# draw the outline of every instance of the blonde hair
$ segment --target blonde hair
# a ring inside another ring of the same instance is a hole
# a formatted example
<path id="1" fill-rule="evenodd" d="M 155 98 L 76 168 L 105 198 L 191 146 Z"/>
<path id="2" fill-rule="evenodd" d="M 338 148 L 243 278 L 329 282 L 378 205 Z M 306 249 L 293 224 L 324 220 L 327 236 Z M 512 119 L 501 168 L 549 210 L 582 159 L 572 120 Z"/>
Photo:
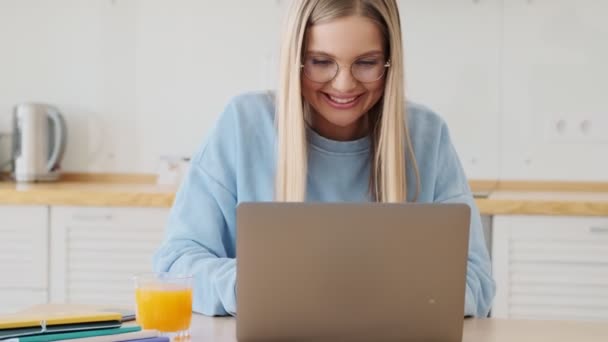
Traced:
<path id="1" fill-rule="evenodd" d="M 410 158 L 416 179 L 416 201 L 420 190 L 420 177 L 412 146 L 406 119 L 403 58 L 400 20 L 396 0 L 295 0 L 288 14 L 281 49 L 279 88 L 276 101 L 276 119 L 278 138 L 277 162 L 275 183 L 275 200 L 286 202 L 300 202 L 306 200 L 307 176 L 307 154 L 306 121 L 310 116 L 311 107 L 303 100 L 301 93 L 301 61 L 303 54 L 305 35 L 308 26 L 338 18 L 353 15 L 365 16 L 377 23 L 385 38 L 385 43 L 391 64 L 385 76 L 385 89 L 382 97 L 368 113 L 369 133 L 372 142 L 371 155 L 370 190 L 375 201 L 380 202 L 404 202 L 408 200 L 407 196 L 406 149 Z"/>

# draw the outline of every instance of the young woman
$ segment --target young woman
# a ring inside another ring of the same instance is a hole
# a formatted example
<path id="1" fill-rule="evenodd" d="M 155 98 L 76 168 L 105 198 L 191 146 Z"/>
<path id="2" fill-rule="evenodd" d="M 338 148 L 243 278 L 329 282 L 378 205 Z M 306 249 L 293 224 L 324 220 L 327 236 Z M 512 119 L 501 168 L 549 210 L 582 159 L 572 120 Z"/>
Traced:
<path id="1" fill-rule="evenodd" d="M 405 100 L 401 28 L 396 0 L 303 0 L 294 2 L 289 13 L 281 52 L 279 89 L 276 93 L 249 93 L 235 97 L 227 106 L 197 153 L 193 156 L 189 172 L 178 192 L 171 212 L 165 239 L 154 257 L 154 270 L 194 274 L 194 310 L 209 315 L 236 315 L 236 300 L 235 209 L 238 203 L 249 201 L 354 201 L 446 203 L 457 202 L 468 204 L 472 210 L 464 315 L 487 316 L 495 292 L 479 214 L 444 121 L 430 110 Z"/>

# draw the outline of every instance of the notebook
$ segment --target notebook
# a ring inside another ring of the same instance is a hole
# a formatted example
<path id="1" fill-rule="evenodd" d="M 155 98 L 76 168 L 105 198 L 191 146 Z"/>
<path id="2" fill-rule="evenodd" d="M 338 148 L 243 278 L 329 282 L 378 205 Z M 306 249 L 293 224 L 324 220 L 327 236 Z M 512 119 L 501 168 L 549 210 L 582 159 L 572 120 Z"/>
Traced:
<path id="1" fill-rule="evenodd" d="M 54 311 L 56 312 L 36 313 L 24 313 L 0 316 L 0 339 L 52 333 L 113 328 L 117 328 L 121 326 L 122 317 L 120 313 L 112 312 L 99 312 L 95 311 L 81 312 L 70 312 Z"/>
<path id="2" fill-rule="evenodd" d="M 13 342 L 46 342 L 68 340 L 72 340 L 89 337 L 109 337 L 101 341 L 116 341 L 115 336 L 111 337 L 108 336 L 113 335 L 122 334 L 140 331 L 142 329 L 138 326 L 133 326 L 131 327 L 116 328 L 110 329 L 93 330 L 70 332 L 64 333 L 46 334 L 31 336 L 19 337 L 8 341 Z"/>
<path id="3" fill-rule="evenodd" d="M 35 314 L 51 314 L 59 312 L 70 313 L 92 312 L 109 313 L 121 313 L 123 322 L 135 320 L 135 309 L 131 306 L 114 306 L 98 305 L 76 304 L 58 304 L 39 304 L 19 312 L 21 314 L 26 314 L 30 313 Z"/>
<path id="4" fill-rule="evenodd" d="M 141 330 L 139 331 L 127 332 L 123 333 L 104 335 L 98 335 L 87 337 L 77 337 L 75 336 L 66 341 L 73 342 L 111 342 L 134 341 L 146 341 L 155 342 L 154 338 L 158 337 L 160 333 L 156 330 Z M 88 332 L 93 333 L 93 330 Z M 170 341 L 168 338 L 166 341 Z M 24 340 L 20 340 L 20 342 Z"/>

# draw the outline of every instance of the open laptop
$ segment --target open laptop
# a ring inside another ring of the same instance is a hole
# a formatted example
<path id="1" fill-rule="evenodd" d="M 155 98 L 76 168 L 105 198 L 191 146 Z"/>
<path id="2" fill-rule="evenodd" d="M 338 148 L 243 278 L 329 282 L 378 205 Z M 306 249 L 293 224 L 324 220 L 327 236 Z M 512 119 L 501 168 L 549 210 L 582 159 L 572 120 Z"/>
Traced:
<path id="1" fill-rule="evenodd" d="M 237 337 L 239 341 L 423 341 L 460 342 L 462 337 L 470 213 L 470 208 L 464 204 L 301 203 L 241 203 L 237 209 Z"/>

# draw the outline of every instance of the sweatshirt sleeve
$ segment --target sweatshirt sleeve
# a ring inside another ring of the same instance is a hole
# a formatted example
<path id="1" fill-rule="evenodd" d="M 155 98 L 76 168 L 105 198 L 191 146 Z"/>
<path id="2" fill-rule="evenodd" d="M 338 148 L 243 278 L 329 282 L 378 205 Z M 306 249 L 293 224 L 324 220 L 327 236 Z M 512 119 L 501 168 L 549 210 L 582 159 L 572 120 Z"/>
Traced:
<path id="1" fill-rule="evenodd" d="M 487 317 L 489 313 L 495 293 L 495 284 L 491 274 L 491 263 L 483 232 L 480 214 L 473 197 L 466 177 L 448 132 L 447 125 L 443 122 L 439 142 L 436 167 L 438 171 L 435 187 L 434 202 L 447 203 L 466 203 L 471 209 L 471 216 L 467 270 L 464 316 Z"/>
<path id="2" fill-rule="evenodd" d="M 169 272 L 175 274 L 189 274 L 193 276 L 193 311 L 211 316 L 236 315 L 236 245 L 235 216 L 237 199 L 234 183 L 234 142 L 231 141 L 233 133 L 231 118 L 234 107 L 229 105 L 221 116 L 200 150 L 192 159 L 189 169 L 177 193 L 169 215 L 164 239 L 153 257 L 153 267 L 156 272 Z"/>

